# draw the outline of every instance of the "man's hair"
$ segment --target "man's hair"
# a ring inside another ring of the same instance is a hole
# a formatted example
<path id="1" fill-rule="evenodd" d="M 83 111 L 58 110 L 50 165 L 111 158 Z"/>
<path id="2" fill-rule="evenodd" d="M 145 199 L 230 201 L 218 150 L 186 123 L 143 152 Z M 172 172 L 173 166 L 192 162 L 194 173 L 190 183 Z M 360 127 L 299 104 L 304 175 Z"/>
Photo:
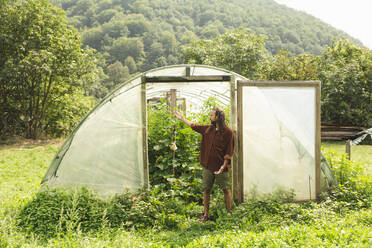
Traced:
<path id="1" fill-rule="evenodd" d="M 225 121 L 226 119 L 225 113 L 223 109 L 219 107 L 215 106 L 212 110 L 213 111 L 215 111 L 216 120 L 216 124 L 218 124 L 219 128 L 219 132 L 223 133 L 225 129 L 226 125 Z M 209 127 L 206 131 L 207 134 L 210 130 L 210 128 Z"/>

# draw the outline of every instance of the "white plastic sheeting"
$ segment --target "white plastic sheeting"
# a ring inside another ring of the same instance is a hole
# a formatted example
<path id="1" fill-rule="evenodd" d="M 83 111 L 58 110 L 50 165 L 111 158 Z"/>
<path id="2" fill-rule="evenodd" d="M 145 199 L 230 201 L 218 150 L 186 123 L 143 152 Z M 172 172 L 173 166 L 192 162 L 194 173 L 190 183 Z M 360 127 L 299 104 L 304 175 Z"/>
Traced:
<path id="1" fill-rule="evenodd" d="M 56 176 L 55 181 L 62 184 L 69 185 L 84 185 L 95 189 L 102 193 L 109 193 L 122 192 L 127 188 L 139 188 L 143 186 L 143 156 L 141 106 L 141 86 L 139 85 L 112 99 L 92 113 L 84 122 L 74 136 L 70 146 L 59 166 Z"/>
<path id="2" fill-rule="evenodd" d="M 316 198 L 315 185 L 315 142 L 316 128 L 315 111 L 316 107 L 315 88 L 307 87 L 303 88 L 297 87 L 267 87 L 246 86 L 242 88 L 243 138 L 243 169 L 244 193 L 245 197 L 252 197 L 252 195 L 261 195 L 274 192 L 279 189 L 294 190 L 296 200 L 307 200 Z"/>
<path id="3" fill-rule="evenodd" d="M 138 189 L 144 186 L 146 176 L 144 170 L 144 150 L 145 146 L 143 136 L 142 108 L 143 103 L 142 94 L 146 94 L 148 99 L 154 96 L 161 96 L 165 91 L 176 88 L 180 97 L 187 98 L 187 104 L 199 106 L 210 96 L 216 96 L 224 103 L 228 104 L 230 96 L 230 86 L 228 82 L 182 83 L 184 82 L 151 84 L 146 87 L 148 92 L 141 92 L 142 77 L 167 76 L 185 77 L 189 70 L 191 76 L 211 76 L 226 75 L 235 76 L 235 80 L 244 80 L 245 78 L 227 70 L 203 65 L 177 65 L 166 67 L 158 68 L 136 76 L 108 95 L 106 99 L 93 109 L 91 113 L 84 119 L 70 135 L 57 153 L 43 179 L 43 185 L 52 187 L 61 186 L 85 186 L 96 190 L 103 195 L 108 195 L 123 192 L 127 189 Z"/>
<path id="4" fill-rule="evenodd" d="M 199 82 L 185 83 L 178 83 L 147 83 L 147 98 L 158 97 L 165 97 L 166 93 L 170 91 L 170 89 L 175 89 L 177 93 L 177 98 L 184 98 L 186 101 L 187 111 L 199 112 L 203 104 L 209 97 L 213 97 L 217 99 L 224 105 L 228 106 L 230 103 L 230 82 L 211 82 L 203 83 Z"/>

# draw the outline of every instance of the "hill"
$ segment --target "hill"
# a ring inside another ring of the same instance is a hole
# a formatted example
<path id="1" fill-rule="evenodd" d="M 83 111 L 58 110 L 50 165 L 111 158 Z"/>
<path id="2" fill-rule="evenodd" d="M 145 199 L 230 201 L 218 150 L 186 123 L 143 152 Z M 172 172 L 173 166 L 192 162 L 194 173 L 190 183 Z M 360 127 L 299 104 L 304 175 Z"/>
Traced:
<path id="1" fill-rule="evenodd" d="M 243 26 L 250 29 L 257 34 L 263 34 L 267 36 L 266 47 L 272 54 L 276 54 L 279 50 L 288 50 L 290 54 L 297 55 L 305 52 L 320 54 L 323 46 L 331 44 L 332 41 L 346 38 L 360 45 L 360 42 L 314 17 L 279 4 L 272 0 L 141 0 L 51 0 L 51 2 L 65 10 L 71 24 L 79 30 L 83 38 L 83 42 L 103 54 L 107 65 L 105 72 L 111 68 L 112 71 L 121 71 L 122 78 L 136 72 L 171 64 L 181 63 L 179 47 L 197 39 L 213 38 L 231 29 Z"/>

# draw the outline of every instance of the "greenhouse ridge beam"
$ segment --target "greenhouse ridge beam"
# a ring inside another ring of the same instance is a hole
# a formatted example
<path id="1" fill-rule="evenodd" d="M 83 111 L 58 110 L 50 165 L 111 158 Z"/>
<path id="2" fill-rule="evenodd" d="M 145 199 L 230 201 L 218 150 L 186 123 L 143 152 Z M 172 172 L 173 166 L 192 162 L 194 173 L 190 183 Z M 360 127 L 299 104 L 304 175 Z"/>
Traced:
<path id="1" fill-rule="evenodd" d="M 160 83 L 165 82 L 211 82 L 228 81 L 228 83 L 231 79 L 231 76 L 225 76 L 227 75 L 222 76 L 218 75 L 220 76 L 184 76 L 180 77 L 174 76 L 165 76 L 143 77 L 143 82 L 146 83 L 150 83 L 158 82 Z"/>

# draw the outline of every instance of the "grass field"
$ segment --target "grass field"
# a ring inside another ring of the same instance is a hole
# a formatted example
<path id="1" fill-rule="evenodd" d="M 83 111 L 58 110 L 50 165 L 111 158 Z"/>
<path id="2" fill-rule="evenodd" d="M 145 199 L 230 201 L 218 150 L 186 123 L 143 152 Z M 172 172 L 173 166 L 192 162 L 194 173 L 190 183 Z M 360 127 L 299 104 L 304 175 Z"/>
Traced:
<path id="1" fill-rule="evenodd" d="M 351 160 L 358 162 L 366 166 L 366 167 L 371 175 L 372 175 L 372 146 L 370 145 L 358 145 L 354 146 L 351 146 Z M 345 142 L 323 142 L 322 145 L 323 149 L 326 149 L 334 151 L 338 153 L 345 153 L 346 149 Z"/>
<path id="2" fill-rule="evenodd" d="M 362 185 L 356 186 L 356 190 L 352 195 L 343 193 L 344 200 L 333 201 L 329 199 L 319 203 L 306 203 L 302 204 L 286 203 L 279 204 L 274 201 L 254 202 L 241 205 L 235 208 L 231 216 L 226 215 L 224 211 L 217 208 L 224 208 L 215 197 L 212 203 L 215 219 L 204 224 L 198 224 L 192 212 L 202 213 L 202 206 L 191 204 L 182 206 L 182 212 L 172 212 L 175 226 L 171 227 L 159 222 L 151 227 L 129 228 L 121 227 L 111 228 L 103 219 L 101 227 L 93 231 L 85 232 L 77 228 L 68 228 L 52 237 L 44 239 L 42 235 L 34 233 L 19 225 L 19 216 L 22 209 L 26 204 L 33 200 L 38 190 L 40 182 L 60 144 L 60 140 L 49 144 L 28 144 L 0 145 L 0 248 L 11 247 L 372 247 L 372 213 L 370 196 L 367 195 L 367 207 L 361 207 L 360 198 L 354 207 L 350 207 L 348 200 L 355 202 L 355 194 L 369 188 Z M 352 150 L 352 159 L 358 161 L 371 172 L 372 146 L 354 146 Z M 323 149 L 340 152 L 344 152 L 344 143 L 323 143 Z M 360 184 L 368 184 L 371 178 L 361 176 Z M 44 223 L 52 225 L 57 223 Z"/>

